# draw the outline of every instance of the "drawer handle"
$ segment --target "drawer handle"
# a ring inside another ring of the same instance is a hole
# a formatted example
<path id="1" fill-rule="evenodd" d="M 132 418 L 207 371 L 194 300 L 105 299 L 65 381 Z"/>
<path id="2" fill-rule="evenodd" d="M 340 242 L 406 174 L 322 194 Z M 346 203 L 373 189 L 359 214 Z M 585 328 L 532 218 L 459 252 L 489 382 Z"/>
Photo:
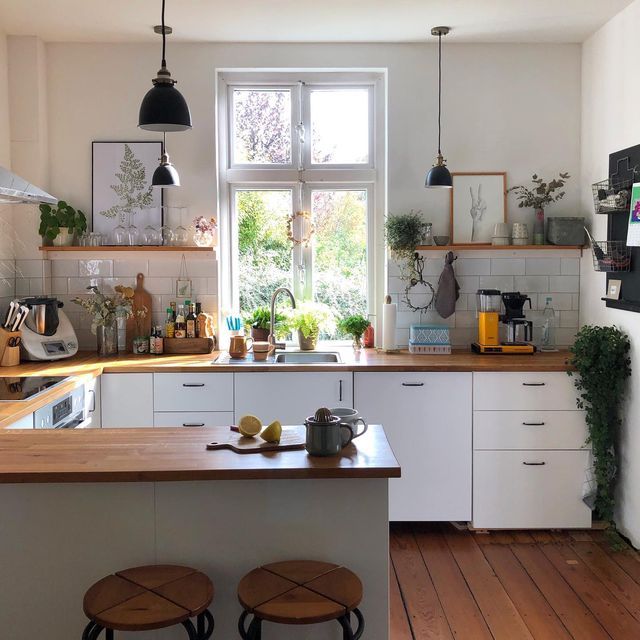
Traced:
<path id="1" fill-rule="evenodd" d="M 425 383 L 421 382 L 416 382 L 412 383 L 408 382 L 404 382 L 403 381 L 402 386 L 407 387 L 423 387 Z"/>
<path id="2" fill-rule="evenodd" d="M 203 427 L 206 425 L 203 423 L 183 423 L 182 427 Z"/>
<path id="3" fill-rule="evenodd" d="M 205 383 L 183 383 L 182 387 L 193 388 L 200 387 L 204 387 L 205 385 Z"/>
<path id="4" fill-rule="evenodd" d="M 531 383 L 523 382 L 522 384 L 523 386 L 538 387 L 546 386 L 546 383 L 542 382 Z"/>
<path id="5" fill-rule="evenodd" d="M 537 462 L 528 462 L 524 461 L 523 464 L 523 465 L 530 466 L 542 466 L 546 465 L 546 462 L 545 461 Z"/>
<path id="6" fill-rule="evenodd" d="M 545 422 L 522 422 L 522 425 L 527 426 L 545 426 Z"/>
<path id="7" fill-rule="evenodd" d="M 343 400 L 343 382 L 341 378 L 339 381 L 339 402 L 342 402 Z"/>

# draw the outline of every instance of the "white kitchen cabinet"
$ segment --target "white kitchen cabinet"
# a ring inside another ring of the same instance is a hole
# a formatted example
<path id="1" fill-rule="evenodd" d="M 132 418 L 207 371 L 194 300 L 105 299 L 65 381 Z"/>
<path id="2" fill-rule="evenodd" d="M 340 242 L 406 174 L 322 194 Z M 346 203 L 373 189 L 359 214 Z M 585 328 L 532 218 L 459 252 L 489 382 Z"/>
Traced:
<path id="1" fill-rule="evenodd" d="M 234 408 L 233 387 L 233 373 L 214 372 L 216 373 L 154 373 L 154 410 L 160 412 L 187 411 L 222 412 L 232 412 Z"/>
<path id="2" fill-rule="evenodd" d="M 154 423 L 153 392 L 153 373 L 108 373 L 101 376 L 101 399 L 102 427 L 106 428 L 121 427 L 153 427 Z"/>
<path id="3" fill-rule="evenodd" d="M 187 427 L 191 428 L 204 427 L 229 426 L 234 424 L 234 416 L 233 412 L 154 412 L 154 427 Z"/>
<path id="4" fill-rule="evenodd" d="M 251 414 L 258 416 L 265 425 L 274 420 L 279 420 L 283 424 L 301 424 L 320 407 L 353 407 L 353 374 L 349 372 L 305 372 L 300 373 L 286 372 L 251 372 L 234 374 L 235 412 L 236 422 L 242 415 Z"/>
<path id="5" fill-rule="evenodd" d="M 7 427 L 7 429 L 34 429 L 34 415 L 35 414 L 31 413 L 19 419 Z"/>
<path id="6" fill-rule="evenodd" d="M 389 520 L 402 521 L 467 521 L 471 519 L 472 501 L 472 373 L 364 373 L 356 372 L 354 376 L 354 392 L 355 406 L 369 423 L 383 424 L 388 439 L 401 467 L 402 478 L 389 480 Z"/>
<path id="7" fill-rule="evenodd" d="M 85 382 L 85 420 L 90 420 L 90 424 L 88 426 L 92 428 L 101 428 L 101 375 Z"/>

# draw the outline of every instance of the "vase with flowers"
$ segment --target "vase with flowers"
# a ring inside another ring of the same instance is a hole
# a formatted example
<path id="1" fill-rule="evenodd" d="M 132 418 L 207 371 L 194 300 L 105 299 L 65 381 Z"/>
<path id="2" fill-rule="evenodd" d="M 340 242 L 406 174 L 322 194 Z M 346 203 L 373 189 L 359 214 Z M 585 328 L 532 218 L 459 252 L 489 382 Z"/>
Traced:
<path id="1" fill-rule="evenodd" d="M 132 345 L 133 353 L 139 355 L 149 353 L 150 339 L 145 330 L 145 320 L 148 314 L 148 309 L 145 305 L 133 311 L 133 316 L 135 320 L 136 334 L 133 340 Z"/>
<path id="2" fill-rule="evenodd" d="M 203 216 L 200 216 L 195 218 L 193 222 L 194 230 L 194 241 L 197 246 L 202 247 L 210 247 L 214 245 L 216 238 L 216 234 L 218 225 L 215 216 L 208 219 Z"/>

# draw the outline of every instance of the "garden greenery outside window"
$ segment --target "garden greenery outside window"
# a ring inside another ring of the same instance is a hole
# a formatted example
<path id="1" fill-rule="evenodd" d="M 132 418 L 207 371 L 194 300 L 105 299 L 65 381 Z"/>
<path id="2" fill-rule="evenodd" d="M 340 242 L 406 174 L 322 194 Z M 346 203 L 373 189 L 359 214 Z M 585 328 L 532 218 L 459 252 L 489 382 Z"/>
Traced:
<path id="1" fill-rule="evenodd" d="M 273 290 L 282 286 L 292 289 L 297 301 L 310 300 L 328 305 L 338 318 L 355 314 L 367 316 L 375 313 L 375 276 L 376 202 L 382 202 L 377 132 L 382 118 L 379 96 L 382 75 L 362 72 L 334 74 L 313 71 L 308 74 L 221 72 L 218 101 L 221 223 L 221 247 L 222 307 L 248 317 L 257 307 L 269 306 Z M 326 339 L 344 339 L 337 334 L 320 336 Z M 288 304 L 283 296 L 279 304 Z M 306 216 L 292 215 L 304 211 Z"/>

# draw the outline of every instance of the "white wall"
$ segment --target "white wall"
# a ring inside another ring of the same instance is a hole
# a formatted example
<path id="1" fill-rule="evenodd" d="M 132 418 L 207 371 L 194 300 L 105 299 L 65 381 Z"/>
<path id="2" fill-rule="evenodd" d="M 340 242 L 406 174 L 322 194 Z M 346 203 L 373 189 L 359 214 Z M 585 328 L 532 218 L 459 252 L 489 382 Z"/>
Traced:
<path id="1" fill-rule="evenodd" d="M 582 67 L 582 127 L 581 190 L 584 211 L 593 211 L 590 185 L 608 176 L 608 153 L 640 143 L 640 116 L 638 110 L 640 87 L 634 80 L 633 61 L 640 57 L 640 42 L 637 37 L 637 26 L 640 22 L 640 0 L 635 1 L 603 27 L 584 43 Z M 636 547 L 640 546 L 640 404 L 637 381 L 640 368 L 640 314 L 606 308 L 600 299 L 606 292 L 605 274 L 593 272 L 590 254 L 586 252 L 582 262 L 581 293 L 581 323 L 586 324 L 616 325 L 629 334 L 632 344 L 632 367 L 634 372 L 630 389 L 626 420 L 620 443 L 620 485 L 617 520 L 620 530 L 628 536 Z M 606 238 L 606 216 L 591 216 L 595 238 Z"/>

